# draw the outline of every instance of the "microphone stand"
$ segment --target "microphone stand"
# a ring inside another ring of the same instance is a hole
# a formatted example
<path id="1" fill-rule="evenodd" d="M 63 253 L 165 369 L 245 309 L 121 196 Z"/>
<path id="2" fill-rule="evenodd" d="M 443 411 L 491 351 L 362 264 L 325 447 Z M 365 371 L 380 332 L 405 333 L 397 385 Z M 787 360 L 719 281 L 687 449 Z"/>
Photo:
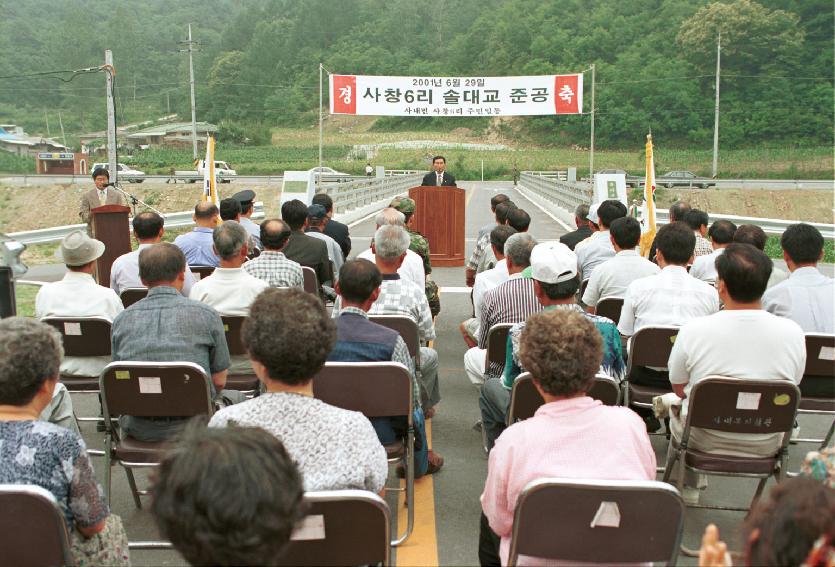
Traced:
<path id="1" fill-rule="evenodd" d="M 136 217 L 136 206 L 139 204 L 152 211 L 160 215 L 164 220 L 165 216 L 161 211 L 146 203 L 131 193 L 125 191 L 117 181 L 108 185 L 123 195 L 130 202 L 133 209 L 133 216 Z"/>

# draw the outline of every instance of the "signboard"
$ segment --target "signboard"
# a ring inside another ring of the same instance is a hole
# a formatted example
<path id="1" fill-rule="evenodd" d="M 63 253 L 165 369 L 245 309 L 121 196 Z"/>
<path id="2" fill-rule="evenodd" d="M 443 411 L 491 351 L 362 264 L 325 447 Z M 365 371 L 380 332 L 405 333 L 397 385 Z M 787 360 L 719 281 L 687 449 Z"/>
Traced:
<path id="1" fill-rule="evenodd" d="M 509 116 L 533 115 L 582 114 L 583 74 L 555 75 L 504 77 L 423 77 L 330 75 L 330 113 L 337 114 L 398 116 Z"/>
<path id="2" fill-rule="evenodd" d="M 37 154 L 38 159 L 43 160 L 74 160 L 74 153 L 61 153 L 43 152 Z"/>
<path id="3" fill-rule="evenodd" d="M 309 205 L 315 192 L 314 172 L 310 171 L 285 171 L 283 175 L 283 179 L 280 204 L 297 199 Z"/>
<path id="4" fill-rule="evenodd" d="M 613 199 L 619 200 L 626 206 L 628 206 L 627 191 L 626 187 L 625 174 L 595 174 L 594 179 L 594 197 L 593 202 L 598 203 L 606 200 Z"/>

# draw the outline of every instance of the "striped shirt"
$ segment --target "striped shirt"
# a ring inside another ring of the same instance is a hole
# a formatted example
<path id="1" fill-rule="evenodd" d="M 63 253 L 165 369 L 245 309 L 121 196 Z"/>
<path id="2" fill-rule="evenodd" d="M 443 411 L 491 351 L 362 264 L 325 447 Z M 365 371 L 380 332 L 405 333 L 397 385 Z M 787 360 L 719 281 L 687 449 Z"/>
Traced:
<path id="1" fill-rule="evenodd" d="M 281 251 L 265 250 L 258 257 L 244 263 L 242 267 L 250 275 L 265 281 L 272 287 L 294 287 L 303 288 L 304 281 L 301 266 L 297 262 L 287 259 Z"/>
<path id="2" fill-rule="evenodd" d="M 695 232 L 696 241 L 694 249 L 694 256 L 697 257 L 712 254 L 713 250 L 712 244 L 709 239 L 704 238 L 699 232 Z"/>
<path id="3" fill-rule="evenodd" d="M 510 276 L 509 280 L 485 294 L 479 315 L 479 348 L 486 349 L 489 329 L 496 324 L 509 323 L 518 323 L 526 320 L 528 316 L 544 309 L 534 293 L 534 283 L 532 279 L 524 278 L 520 272 Z M 502 374 L 503 368 L 502 364 L 493 362 L 486 370 L 485 375 L 498 376 Z"/>
<path id="4" fill-rule="evenodd" d="M 490 245 L 490 234 L 488 233 L 479 237 L 477 241 L 474 249 L 466 265 L 466 269 L 477 270 L 482 263 L 482 258 L 486 252 Z"/>

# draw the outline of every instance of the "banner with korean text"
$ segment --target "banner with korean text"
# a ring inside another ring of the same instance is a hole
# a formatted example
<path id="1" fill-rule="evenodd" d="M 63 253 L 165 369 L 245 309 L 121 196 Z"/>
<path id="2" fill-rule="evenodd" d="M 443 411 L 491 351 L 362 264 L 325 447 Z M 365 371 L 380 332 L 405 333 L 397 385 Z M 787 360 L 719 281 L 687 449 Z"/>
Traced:
<path id="1" fill-rule="evenodd" d="M 504 116 L 582 114 L 583 74 L 504 77 L 418 77 L 339 75 L 330 74 L 329 78 L 330 86 L 330 114 L 376 115 L 381 116 Z"/>

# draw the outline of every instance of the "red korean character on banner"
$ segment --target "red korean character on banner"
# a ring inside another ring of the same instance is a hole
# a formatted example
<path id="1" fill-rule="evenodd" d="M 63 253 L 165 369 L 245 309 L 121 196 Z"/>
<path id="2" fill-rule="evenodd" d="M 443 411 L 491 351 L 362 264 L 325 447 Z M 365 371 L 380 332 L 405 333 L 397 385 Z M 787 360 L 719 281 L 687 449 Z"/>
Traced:
<path id="1" fill-rule="evenodd" d="M 356 76 L 332 75 L 331 79 L 332 91 L 331 89 L 332 114 L 356 114 L 356 102 L 357 98 L 356 85 Z"/>
<path id="2" fill-rule="evenodd" d="M 570 75 L 559 75 L 555 76 L 554 94 L 555 110 L 555 114 L 577 114 L 582 113 L 582 75 L 576 74 Z"/>

